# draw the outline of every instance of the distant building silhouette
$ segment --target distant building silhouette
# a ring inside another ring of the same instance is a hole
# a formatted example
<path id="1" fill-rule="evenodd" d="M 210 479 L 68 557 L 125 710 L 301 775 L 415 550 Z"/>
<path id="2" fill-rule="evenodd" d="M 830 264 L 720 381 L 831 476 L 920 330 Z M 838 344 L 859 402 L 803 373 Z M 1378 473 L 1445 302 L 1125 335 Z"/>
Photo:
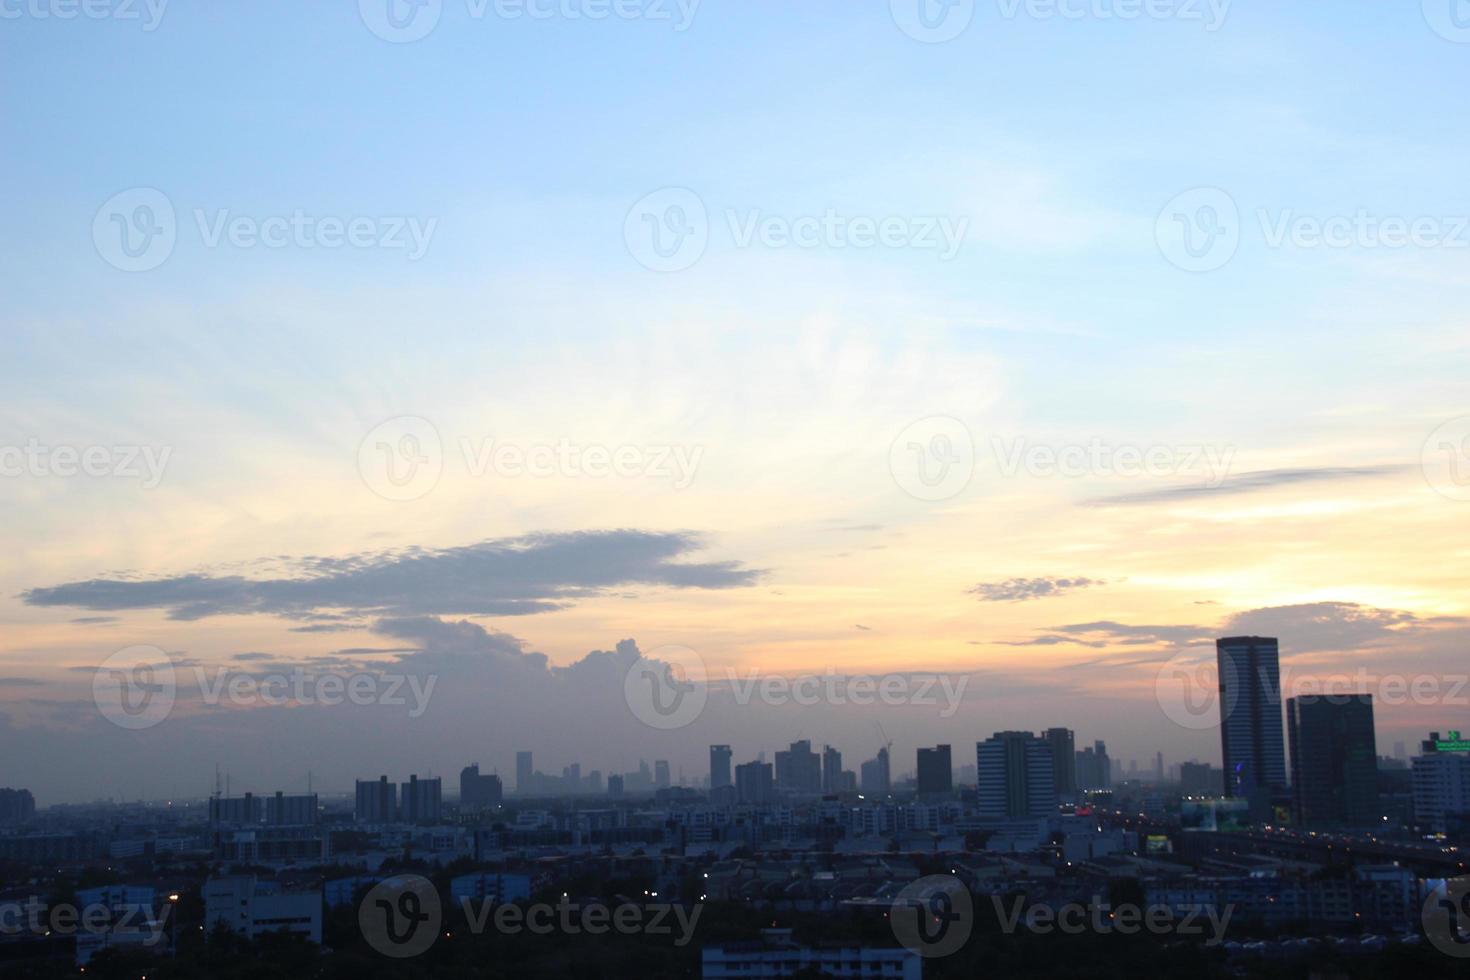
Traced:
<path id="1" fill-rule="evenodd" d="M 1075 754 L 1075 771 L 1078 790 L 1104 790 L 1112 787 L 1112 764 L 1104 741 L 1098 739 L 1092 747 L 1085 748 Z"/>
<path id="2" fill-rule="evenodd" d="M 1045 730 L 1042 737 L 1048 742 L 1051 749 L 1053 766 L 1053 781 L 1059 798 L 1072 799 L 1077 791 L 1077 769 L 1074 731 L 1064 728 L 1053 728 Z"/>
<path id="3" fill-rule="evenodd" d="M 874 759 L 863 762 L 860 767 L 860 789 L 863 794 L 873 796 L 887 796 L 891 790 L 891 774 L 888 747 L 882 747 Z"/>
<path id="4" fill-rule="evenodd" d="M 982 817 L 993 819 L 1008 818 L 1047 818 L 1057 814 L 1057 800 L 1053 772 L 1053 749 L 1049 742 L 1028 732 L 1009 731 L 997 733 L 987 740 L 977 744 L 977 812 Z"/>
<path id="5" fill-rule="evenodd" d="M 1268 817 L 1271 793 L 1285 789 L 1287 781 L 1283 733 L 1278 641 L 1274 638 L 1244 636 L 1223 638 L 1216 640 L 1221 720 L 1222 759 L 1225 779 L 1224 796 L 1250 799 L 1253 821 Z"/>
<path id="6" fill-rule="evenodd" d="M 1376 827 L 1381 820 L 1373 708 L 1371 694 L 1296 697 L 1286 701 L 1288 738 L 1292 775 L 1291 782 L 1297 820 L 1303 826 Z"/>
<path id="7" fill-rule="evenodd" d="M 532 751 L 517 751 L 516 756 L 516 790 L 518 794 L 525 795 L 533 792 L 533 776 L 534 772 Z"/>
<path id="8" fill-rule="evenodd" d="M 25 822 L 33 818 L 35 813 L 35 802 L 32 793 L 27 789 L 0 788 L 0 824 L 13 824 Z"/>
<path id="9" fill-rule="evenodd" d="M 376 780 L 356 780 L 355 805 L 354 813 L 357 823 L 392 823 L 397 819 L 398 803 L 396 786 L 385 775 Z"/>
<path id="10" fill-rule="evenodd" d="M 771 801 L 774 796 L 774 782 L 772 765 L 764 762 L 754 761 L 736 766 L 735 775 L 737 798 L 740 803 L 766 803 Z"/>
<path id="11" fill-rule="evenodd" d="M 918 748 L 916 766 L 917 772 L 917 792 L 922 795 L 938 795 L 951 793 L 953 789 L 952 762 L 951 745 L 942 744 L 931 748 Z"/>
<path id="12" fill-rule="evenodd" d="M 499 776 L 494 774 L 481 774 L 477 763 L 464 768 L 460 775 L 460 806 L 465 807 L 492 808 L 501 805 L 504 793 L 503 786 Z"/>
<path id="13" fill-rule="evenodd" d="M 709 749 L 710 759 L 710 789 L 715 790 L 732 785 L 732 750 L 730 745 L 711 745 Z"/>

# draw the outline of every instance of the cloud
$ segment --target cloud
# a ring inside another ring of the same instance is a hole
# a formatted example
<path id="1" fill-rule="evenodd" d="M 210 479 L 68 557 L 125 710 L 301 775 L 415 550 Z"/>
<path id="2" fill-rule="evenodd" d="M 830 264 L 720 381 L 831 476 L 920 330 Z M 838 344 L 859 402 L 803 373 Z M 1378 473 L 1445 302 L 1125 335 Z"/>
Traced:
<path id="1" fill-rule="evenodd" d="M 1227 478 L 1215 485 L 1201 484 L 1171 487 L 1089 499 L 1086 503 L 1098 506 L 1145 504 L 1259 492 L 1279 487 L 1341 480 L 1379 477 L 1397 474 L 1412 469 L 1406 464 L 1351 467 L 1287 468 L 1250 472 Z"/>
<path id="2" fill-rule="evenodd" d="M 1284 652 L 1345 651 L 1402 641 L 1409 637 L 1448 627 L 1466 627 L 1470 620 L 1462 617 L 1420 617 L 1412 612 L 1368 606 L 1346 602 L 1317 602 L 1255 609 L 1228 617 L 1220 635 L 1258 635 L 1279 637 Z"/>
<path id="3" fill-rule="evenodd" d="M 524 615 L 564 608 L 572 600 L 628 585 L 721 589 L 752 585 L 762 574 L 733 561 L 697 562 L 677 561 L 703 546 L 702 537 L 693 533 L 623 530 L 535 534 L 443 549 L 413 548 L 336 557 L 306 557 L 289 562 L 292 577 L 259 578 L 201 573 L 150 579 L 96 579 L 28 590 L 21 595 L 26 604 L 112 611 L 163 608 L 171 619 L 190 620 L 229 614 L 263 613 L 317 621 L 333 609 L 386 617 L 429 615 Z"/>
<path id="4" fill-rule="evenodd" d="M 1082 577 L 1066 578 L 1042 577 L 1038 578 L 1014 578 L 1000 582 L 978 584 L 967 591 L 987 602 L 1018 602 L 1064 595 L 1071 592 L 1096 586 L 1107 585 L 1105 581 Z"/>

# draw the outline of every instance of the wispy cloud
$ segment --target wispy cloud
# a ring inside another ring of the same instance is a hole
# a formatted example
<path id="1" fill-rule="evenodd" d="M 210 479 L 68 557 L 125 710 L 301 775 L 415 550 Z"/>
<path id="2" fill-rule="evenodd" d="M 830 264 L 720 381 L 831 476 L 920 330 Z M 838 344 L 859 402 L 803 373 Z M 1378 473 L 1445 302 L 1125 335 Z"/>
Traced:
<path id="1" fill-rule="evenodd" d="M 1068 578 L 1040 577 L 1036 578 L 1014 578 L 1000 582 L 978 584 L 967 591 L 987 602 L 1019 602 L 1064 595 L 1070 592 L 1108 584 L 1103 580 L 1078 577 Z"/>
<path id="2" fill-rule="evenodd" d="M 1216 485 L 1198 484 L 1170 487 L 1125 494 L 1092 498 L 1085 502 L 1097 506 L 1147 504 L 1260 492 L 1280 487 L 1341 480 L 1371 478 L 1394 475 L 1408 471 L 1411 467 L 1400 464 L 1351 467 L 1290 468 L 1254 471 L 1227 478 Z"/>

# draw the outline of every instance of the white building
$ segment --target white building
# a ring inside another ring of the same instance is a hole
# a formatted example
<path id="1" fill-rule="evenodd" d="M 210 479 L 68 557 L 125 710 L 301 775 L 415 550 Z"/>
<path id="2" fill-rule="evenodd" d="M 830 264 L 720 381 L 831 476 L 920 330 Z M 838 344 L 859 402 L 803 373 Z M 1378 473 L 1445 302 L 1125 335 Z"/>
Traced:
<path id="1" fill-rule="evenodd" d="M 1446 832 L 1449 816 L 1457 814 L 1470 814 L 1470 754 L 1455 752 L 1432 752 L 1413 758 L 1412 763 L 1413 796 L 1416 820 L 1420 826 L 1438 832 Z"/>
<path id="2" fill-rule="evenodd" d="M 760 941 L 705 946 L 702 956 L 702 975 L 705 980 L 717 980 L 788 977 L 805 970 L 836 978 L 884 978 L 888 980 L 922 980 L 922 959 L 917 952 L 902 948 L 844 947 L 808 947 L 795 944 L 788 929 L 765 929 Z"/>
<path id="3" fill-rule="evenodd" d="M 274 882 L 261 881 L 252 876 L 229 876 L 207 879 L 204 889 L 206 931 L 212 931 L 221 924 L 253 940 L 265 932 L 284 931 L 300 934 L 317 944 L 321 943 L 322 894 L 319 890 L 287 892 Z"/>

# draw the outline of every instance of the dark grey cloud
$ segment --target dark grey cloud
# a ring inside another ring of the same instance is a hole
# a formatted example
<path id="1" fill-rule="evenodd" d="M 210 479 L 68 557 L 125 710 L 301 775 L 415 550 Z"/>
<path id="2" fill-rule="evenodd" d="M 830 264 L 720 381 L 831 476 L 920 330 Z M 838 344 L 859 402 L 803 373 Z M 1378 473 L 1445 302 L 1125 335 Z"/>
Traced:
<path id="1" fill-rule="evenodd" d="M 9 677 L 0 677 L 0 687 L 9 687 L 13 688 L 22 687 L 35 687 L 44 686 L 44 681 L 36 678 L 15 676 Z"/>
<path id="2" fill-rule="evenodd" d="M 158 578 L 101 578 L 27 590 L 21 597 L 30 605 L 106 610 L 166 609 L 170 619 L 195 620 L 216 615 L 264 613 L 311 621 L 312 627 L 342 610 L 387 618 L 428 615 L 522 615 L 561 609 L 576 599 L 631 585 L 679 588 L 725 589 L 753 584 L 761 573 L 733 561 L 698 562 L 683 560 L 704 545 L 699 534 L 624 530 L 537 534 L 443 549 L 414 548 L 327 558 L 313 556 L 293 561 L 291 577 L 258 578 L 200 573 Z"/>
<path id="3" fill-rule="evenodd" d="M 1421 617 L 1411 612 L 1344 602 L 1319 602 L 1256 609 L 1233 615 L 1226 620 L 1220 635 L 1259 635 L 1280 637 L 1284 654 L 1352 650 L 1402 641 L 1406 638 L 1446 628 L 1466 628 L 1470 621 L 1462 617 Z"/>
<path id="4" fill-rule="evenodd" d="M 1216 485 L 1198 484 L 1163 488 L 1089 499 L 1088 504 L 1102 506 L 1159 503 L 1200 498 L 1219 497 L 1264 491 L 1279 487 L 1347 479 L 1381 477 L 1405 472 L 1412 468 L 1403 464 L 1353 467 L 1285 468 L 1250 472 L 1227 478 Z"/>
<path id="5" fill-rule="evenodd" d="M 1032 578 L 1014 578 L 999 582 L 978 584 L 966 591 L 987 602 L 1018 602 L 1064 595 L 1071 592 L 1096 586 L 1106 585 L 1106 581 L 1081 577 L 1066 578 L 1048 577 Z"/>
<path id="6" fill-rule="evenodd" d="M 85 616 L 71 619 L 70 622 L 74 624 L 85 625 L 103 625 L 118 622 L 118 617 L 110 616 Z"/>

